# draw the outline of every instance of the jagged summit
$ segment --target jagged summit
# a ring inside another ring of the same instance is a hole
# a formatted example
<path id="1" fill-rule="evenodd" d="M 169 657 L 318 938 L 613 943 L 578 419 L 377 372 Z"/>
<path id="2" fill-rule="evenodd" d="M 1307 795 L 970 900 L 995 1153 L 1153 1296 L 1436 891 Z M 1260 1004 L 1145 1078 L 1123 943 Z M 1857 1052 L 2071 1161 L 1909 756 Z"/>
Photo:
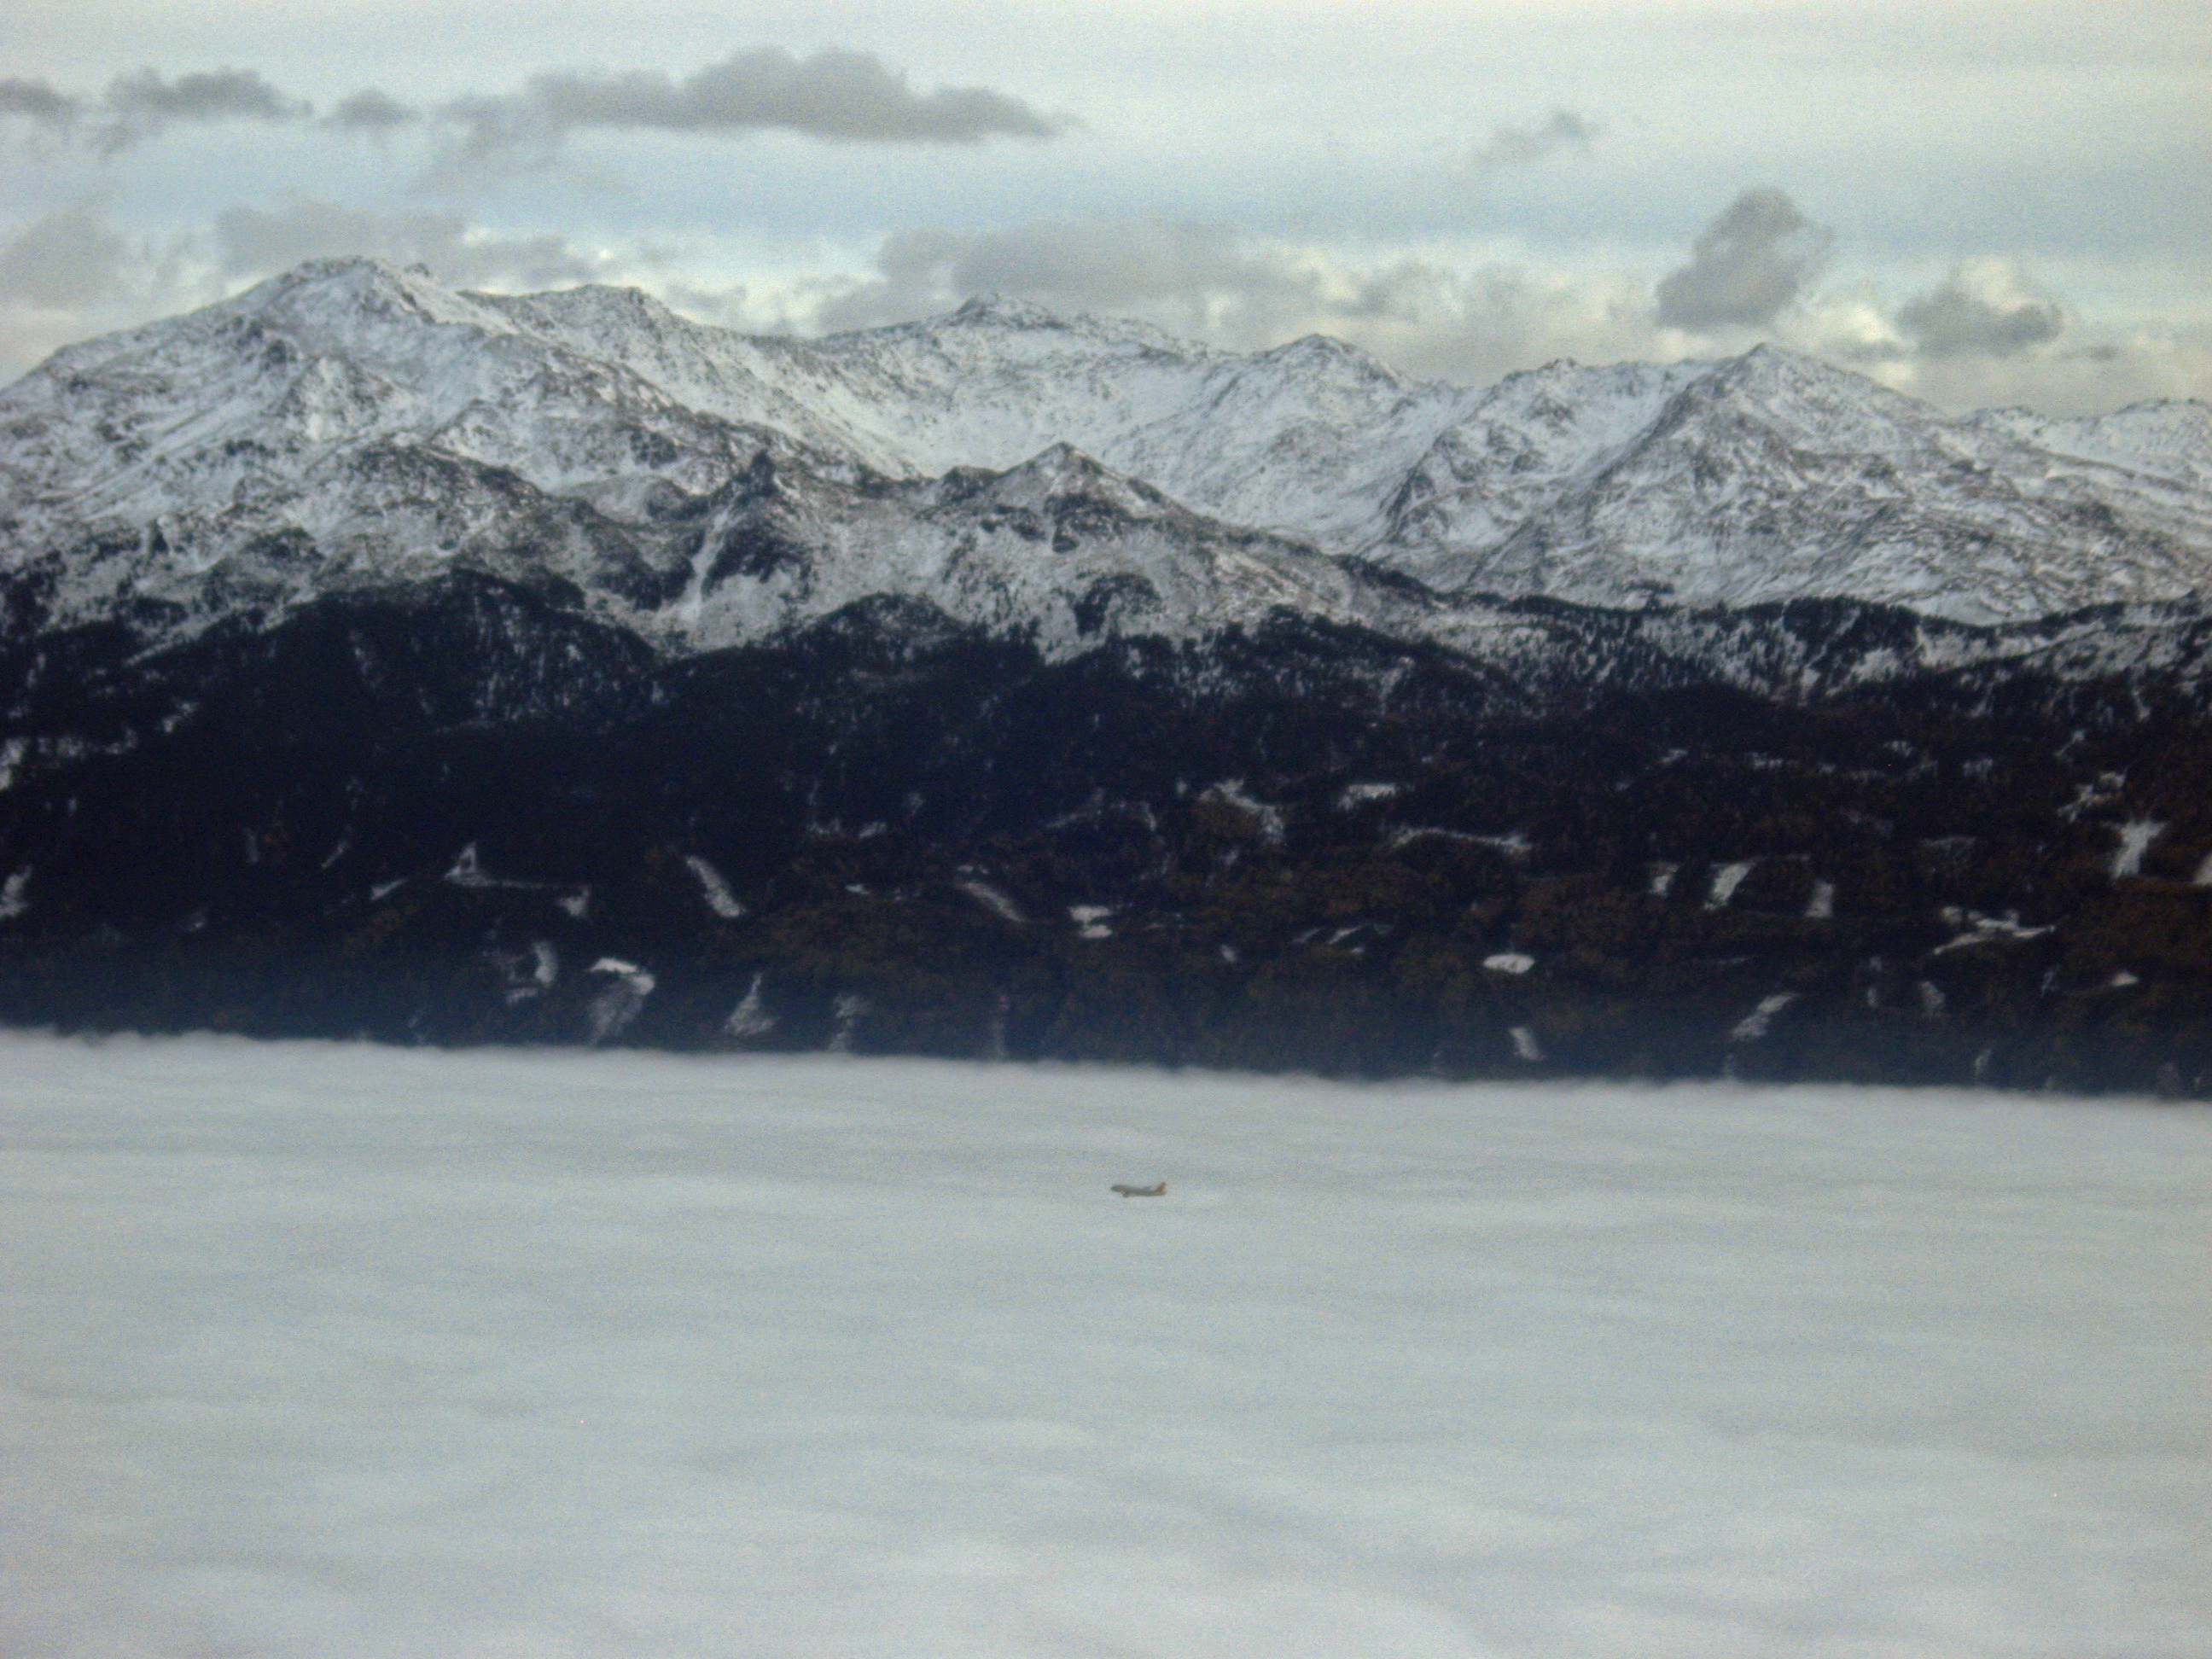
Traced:
<path id="1" fill-rule="evenodd" d="M 0 572 L 39 574 L 40 615 L 54 623 L 121 614 L 168 631 L 454 567 L 555 575 L 660 641 L 726 641 L 812 611 L 789 574 L 804 567 L 811 594 L 945 594 L 953 613 L 1018 631 L 1079 613 L 1184 634 L 1249 614 L 1256 595 L 1389 627 L 1438 628 L 1431 607 L 1370 614 L 1346 557 L 1461 599 L 1539 595 L 1597 605 L 1735 605 L 1805 597 L 1860 599 L 1978 623 L 2203 594 L 2212 568 L 2212 410 L 2183 401 L 2069 422 L 2008 410 L 1957 420 L 1845 370 L 1766 345 L 1716 362 L 1544 366 L 1480 389 L 1409 379 L 1345 343 L 1316 335 L 1247 355 L 1179 340 L 1143 323 L 1066 316 L 1000 295 L 972 301 L 948 316 L 811 340 L 747 335 L 690 320 L 634 289 L 593 286 L 520 297 L 459 292 L 380 258 L 313 261 L 204 310 L 68 349 L 0 393 Z M 1109 576 L 1159 601 L 1084 610 L 1084 595 Z M 1260 546 L 1265 580 L 1196 576 Z M 775 542 L 731 551 L 739 520 Z M 750 490 L 765 458 L 777 489 Z"/>
<path id="2" fill-rule="evenodd" d="M 954 324 L 981 324 L 1014 328 L 1058 328 L 1068 326 L 1068 320 L 1042 306 L 995 293 L 969 298 L 942 320 Z"/>

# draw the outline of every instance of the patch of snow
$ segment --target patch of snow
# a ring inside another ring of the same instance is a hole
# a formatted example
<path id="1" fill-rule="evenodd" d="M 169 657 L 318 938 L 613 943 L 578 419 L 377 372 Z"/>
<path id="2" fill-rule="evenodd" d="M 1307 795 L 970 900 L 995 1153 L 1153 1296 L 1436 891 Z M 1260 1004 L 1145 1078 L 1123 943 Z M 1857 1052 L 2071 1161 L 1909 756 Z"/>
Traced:
<path id="1" fill-rule="evenodd" d="M 1648 865 L 1647 894 L 1650 897 L 1663 899 L 1669 896 L 1679 868 L 1677 863 L 1657 861 Z"/>
<path id="2" fill-rule="evenodd" d="M 2108 772 L 2101 774 L 2094 781 L 2078 785 L 2073 800 L 2059 809 L 2059 815 L 2070 822 L 2084 814 L 2112 805 L 2118 799 L 2126 782 L 2125 773 Z M 2077 732 L 2074 735 L 2077 740 L 2085 734 Z"/>
<path id="3" fill-rule="evenodd" d="M 638 966 L 617 957 L 604 957 L 593 963 L 590 972 L 613 975 L 616 981 L 592 999 L 586 1010 L 588 1039 L 594 1045 L 617 1037 L 633 1023 L 658 983 L 655 975 Z"/>
<path id="4" fill-rule="evenodd" d="M 1920 1010 L 1923 1017 L 1930 1020 L 1941 1018 L 1945 1012 L 1948 1002 L 1947 995 L 1941 988 L 1929 980 L 1918 981 L 1916 988 Z"/>
<path id="5" fill-rule="evenodd" d="M 1509 1034 L 1516 1059 L 1530 1063 L 1541 1063 L 1545 1056 L 1533 1029 L 1525 1025 L 1517 1025 L 1510 1028 Z"/>
<path id="6" fill-rule="evenodd" d="M 1836 890 L 1833 882 L 1816 878 L 1813 885 L 1804 914 L 1808 920 L 1829 920 L 1833 918 Z"/>
<path id="7" fill-rule="evenodd" d="M 0 744 L 0 793 L 13 787 L 19 767 L 28 752 L 29 744 L 22 737 L 15 737 Z"/>
<path id="8" fill-rule="evenodd" d="M 751 1040 L 765 1036 L 775 1029 L 776 1020 L 765 1006 L 763 996 L 763 974 L 755 972 L 745 994 L 724 1022 L 724 1030 L 731 1036 L 742 1040 Z"/>
<path id="9" fill-rule="evenodd" d="M 406 884 L 408 878 L 399 877 L 374 884 L 369 890 L 371 902 L 380 902 Z"/>
<path id="10" fill-rule="evenodd" d="M 1723 864 L 1714 872 L 1706 901 L 1706 908 L 1712 909 L 1725 908 L 1730 902 L 1735 893 L 1755 867 L 1755 860 Z"/>
<path id="11" fill-rule="evenodd" d="M 1024 924 L 1027 919 L 1011 896 L 997 887 L 979 878 L 969 878 L 960 881 L 957 884 L 960 889 L 991 912 L 1010 923 Z"/>
<path id="12" fill-rule="evenodd" d="M 686 856 L 685 863 L 699 883 L 705 902 L 714 915 L 726 921 L 738 919 L 746 914 L 746 908 L 733 894 L 720 872 L 704 857 L 694 854 Z"/>
<path id="13" fill-rule="evenodd" d="M 511 957 L 495 953 L 508 980 L 505 1000 L 511 1007 L 542 996 L 557 982 L 560 957 L 550 941 L 535 940 L 527 952 Z"/>
<path id="14" fill-rule="evenodd" d="M 1767 1035 L 1774 1018 L 1798 1000 L 1798 993 L 1784 992 L 1771 994 L 1762 999 L 1751 1012 L 1731 1028 L 1729 1035 L 1730 1042 L 1741 1043 L 1758 1042 Z"/>
<path id="15" fill-rule="evenodd" d="M 2146 819 L 2135 819 L 2116 826 L 2118 844 L 2112 857 L 2109 870 L 2112 878 L 2117 880 L 2139 876 L 2144 857 L 2150 847 L 2164 832 L 2167 826 L 2164 823 Z"/>
<path id="16" fill-rule="evenodd" d="M 1105 923 L 1114 913 L 1111 908 L 1094 905 L 1069 906 L 1069 915 L 1077 922 L 1080 937 L 1088 939 L 1102 939 L 1112 936 L 1113 929 Z"/>
<path id="17" fill-rule="evenodd" d="M 27 866 L 13 872 L 0 885 L 0 921 L 9 921 L 26 914 L 30 908 L 27 892 L 33 870 Z"/>
<path id="18" fill-rule="evenodd" d="M 1486 970 L 1513 975 L 1523 975 L 1529 972 L 1535 964 L 1534 957 L 1522 953 L 1508 951 L 1492 954 L 1484 959 L 1483 966 Z"/>
<path id="19" fill-rule="evenodd" d="M 2034 939 L 2052 933 L 2054 925 L 2024 927 L 2019 921 L 2017 912 L 2011 912 L 2002 917 L 1993 917 L 1948 907 L 1941 915 L 1951 926 L 1966 927 L 1968 931 L 1960 933 L 1931 953 L 1937 955 L 1998 940 L 2018 941 Z"/>
<path id="20" fill-rule="evenodd" d="M 591 902 L 592 890 L 588 884 L 570 892 L 556 896 L 555 904 L 573 919 L 582 920 L 587 915 Z"/>
<path id="21" fill-rule="evenodd" d="M 1248 793 L 1242 778 L 1217 781 L 1200 795 L 1200 799 L 1227 805 L 1250 818 L 1259 828 L 1263 838 L 1271 844 L 1282 845 L 1285 837 L 1285 818 L 1282 808 L 1260 800 Z"/>
<path id="22" fill-rule="evenodd" d="M 1393 782 L 1356 782 L 1346 786 L 1338 797 L 1337 804 L 1340 811 L 1352 811 L 1361 805 L 1374 802 L 1392 799 L 1402 793 L 1404 786 Z"/>
<path id="23" fill-rule="evenodd" d="M 841 1055 L 852 1054 L 857 1024 L 873 1006 L 868 999 L 856 993 L 844 992 L 837 994 L 833 1006 L 833 1031 L 827 1047 L 830 1053 Z"/>
<path id="24" fill-rule="evenodd" d="M 1478 838 L 1466 832 L 1436 826 L 1405 826 L 1395 829 L 1387 837 L 1384 844 L 1387 850 L 1396 851 L 1425 839 L 1445 840 L 1473 844 Z"/>

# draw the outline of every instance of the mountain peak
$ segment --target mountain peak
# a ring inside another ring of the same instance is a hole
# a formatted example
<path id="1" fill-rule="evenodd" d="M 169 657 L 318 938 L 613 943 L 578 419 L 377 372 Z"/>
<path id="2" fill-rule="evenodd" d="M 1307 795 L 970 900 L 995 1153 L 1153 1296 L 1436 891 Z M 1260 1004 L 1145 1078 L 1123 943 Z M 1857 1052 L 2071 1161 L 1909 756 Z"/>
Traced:
<path id="1" fill-rule="evenodd" d="M 1063 313 L 1030 301 L 994 293 L 971 298 L 947 314 L 905 326 L 926 333 L 953 328 L 984 338 L 993 332 L 1013 335 L 1049 336 L 1081 345 L 1102 344 L 1121 349 L 1170 350 L 1190 358 L 1218 356 L 1211 347 L 1179 337 L 1147 322 L 1128 318 L 1103 317 L 1085 313 Z"/>
<path id="2" fill-rule="evenodd" d="M 1053 444 L 1017 465 L 1000 473 L 988 487 L 992 497 L 1009 502 L 1038 503 L 1056 497 L 1081 495 L 1133 519 L 1155 517 L 1177 510 L 1171 500 L 1151 484 L 1109 467 L 1073 444 L 1062 441 Z"/>
<path id="3" fill-rule="evenodd" d="M 493 325 L 494 313 L 474 298 L 440 283 L 422 264 L 404 267 L 387 258 L 374 256 L 352 256 L 307 261 L 256 285 L 227 303 L 234 311 L 327 319 L 337 314 L 404 314 L 430 324 Z"/>
<path id="4" fill-rule="evenodd" d="M 1828 362 L 1763 341 L 1734 358 L 1722 359 L 1713 364 L 1711 379 L 1716 383 L 1734 386 L 1784 389 L 1820 387 L 1834 391 L 1847 388 L 1870 393 L 1885 393 L 1887 390 L 1865 376 Z"/>
<path id="5" fill-rule="evenodd" d="M 1070 320 L 1045 307 L 996 292 L 969 298 L 945 319 L 953 323 L 981 324 L 1025 329 L 1063 329 L 1070 326 Z"/>

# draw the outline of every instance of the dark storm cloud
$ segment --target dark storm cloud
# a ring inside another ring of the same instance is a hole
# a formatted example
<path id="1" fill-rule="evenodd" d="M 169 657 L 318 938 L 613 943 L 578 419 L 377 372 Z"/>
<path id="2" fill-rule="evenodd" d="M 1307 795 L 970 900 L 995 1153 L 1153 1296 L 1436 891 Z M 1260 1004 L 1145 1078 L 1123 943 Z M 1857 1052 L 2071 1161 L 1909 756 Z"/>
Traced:
<path id="1" fill-rule="evenodd" d="M 1474 155 L 1473 162 L 1480 169 L 1531 164 L 1561 150 L 1588 151 L 1601 129 L 1586 117 L 1568 109 L 1559 106 L 1540 124 L 1519 128 L 1503 125 L 1493 127 L 1489 142 Z"/>
<path id="2" fill-rule="evenodd" d="M 919 90 L 872 54 L 832 49 L 802 58 L 773 46 L 742 52 L 680 78 L 655 71 L 553 70 L 532 76 L 517 94 L 465 95 L 434 112 L 458 139 L 446 171 L 550 162 L 570 133 L 590 129 L 728 136 L 776 128 L 833 142 L 959 144 L 999 137 L 1049 139 L 1068 124 L 985 86 Z M 15 116 L 61 133 L 76 130 L 111 155 L 176 124 L 235 119 L 295 124 L 313 118 L 313 106 L 288 95 L 252 70 L 224 68 L 169 76 L 151 68 L 117 77 L 97 99 L 64 93 L 41 79 L 0 78 L 0 117 Z M 330 130 L 380 137 L 425 121 L 424 112 L 373 87 L 350 94 L 321 118 Z"/>
<path id="3" fill-rule="evenodd" d="M 1695 331 L 1732 326 L 1756 327 L 1771 322 L 1794 301 L 1824 264 L 1832 238 L 1830 232 L 1806 219 L 1784 191 L 1765 186 L 1747 190 L 1711 222 L 1693 244 L 1690 261 L 1662 280 L 1656 288 L 1657 319 L 1663 324 Z"/>
<path id="4" fill-rule="evenodd" d="M 97 100 L 61 92 L 45 81 L 14 77 L 0 79 L 0 113 L 32 120 L 58 133 L 79 132 L 89 137 L 102 151 L 111 153 L 147 138 L 171 125 L 245 118 L 274 123 L 302 120 L 313 113 L 310 106 L 285 95 L 256 72 L 227 68 L 169 77 L 150 68 L 116 77 Z"/>
<path id="5" fill-rule="evenodd" d="M 1958 268 L 1940 286 L 1903 306 L 1897 313 L 1898 325 L 1928 357 L 2014 357 L 2056 339 L 2067 327 L 2067 314 L 2059 301 L 2039 289 L 2010 260 L 1972 261 Z"/>
<path id="6" fill-rule="evenodd" d="M 871 53 L 825 49 L 803 59 L 777 47 L 738 53 L 678 80 L 659 72 L 552 71 L 533 76 L 518 94 L 458 99 L 440 112 L 464 127 L 462 160 L 514 159 L 533 164 L 550 159 L 567 134 L 586 129 L 732 135 L 776 128 L 826 140 L 861 143 L 972 143 L 997 135 L 1049 139 L 1064 127 L 1018 99 L 983 87 L 944 88 L 921 94 Z"/>
<path id="7" fill-rule="evenodd" d="M 472 228 L 459 216 L 428 212 L 383 215 L 357 211 L 325 202 L 299 199 L 274 212 L 242 205 L 218 214 L 213 228 L 220 267 L 228 276 L 255 276 L 272 273 L 306 260 L 356 255 L 376 255 L 402 264 L 422 264 L 441 280 L 459 286 L 515 284 L 535 288 L 586 281 L 607 275 L 610 262 L 553 234 L 505 237 Z"/>
<path id="8" fill-rule="evenodd" d="M 0 77 L 0 116 L 14 116 L 58 129 L 72 125 L 82 110 L 78 100 L 59 92 L 46 81 L 16 77 Z"/>
<path id="9" fill-rule="evenodd" d="M 112 81 L 102 102 L 107 112 L 121 118 L 204 120 L 237 117 L 280 121 L 307 113 L 307 106 L 286 97 L 256 72 L 231 69 L 183 75 L 171 82 L 150 68 Z"/>
<path id="10" fill-rule="evenodd" d="M 171 81 L 150 68 L 114 79 L 103 95 L 100 107 L 106 118 L 100 139 L 104 149 L 113 149 L 148 137 L 172 123 L 244 119 L 278 122 L 304 119 L 313 113 L 311 106 L 288 97 L 254 71 L 226 68 L 183 75 Z"/>
<path id="11" fill-rule="evenodd" d="M 363 88 L 342 100 L 322 118 L 325 125 L 343 131 L 380 137 L 422 119 L 420 111 L 376 88 Z"/>

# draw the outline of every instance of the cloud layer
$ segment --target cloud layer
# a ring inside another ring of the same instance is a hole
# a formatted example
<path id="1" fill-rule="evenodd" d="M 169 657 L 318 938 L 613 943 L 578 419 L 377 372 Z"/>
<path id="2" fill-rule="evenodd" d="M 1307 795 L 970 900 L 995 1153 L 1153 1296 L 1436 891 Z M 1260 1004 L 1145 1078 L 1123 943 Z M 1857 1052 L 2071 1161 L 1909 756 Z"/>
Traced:
<path id="1" fill-rule="evenodd" d="M 312 106 L 285 95 L 255 71 L 226 68 L 168 77 L 150 68 L 115 77 L 97 99 L 62 93 L 46 81 L 17 77 L 0 80 L 0 115 L 24 119 L 57 136 L 85 137 L 106 155 L 153 137 L 172 124 L 242 119 L 277 122 L 305 120 L 312 114 Z"/>
<path id="2" fill-rule="evenodd" d="M 1264 349 L 1311 332 L 1349 339 L 1407 372 L 1480 382 L 1559 358 L 1606 362 L 1721 355 L 1761 337 L 1837 362 L 1955 408 L 2021 401 L 2060 411 L 2100 410 L 2142 397 L 2212 392 L 2212 341 L 2175 335 L 2088 331 L 2014 258 L 1966 260 L 1938 283 L 1894 303 L 1867 286 L 1822 289 L 1813 276 L 1829 237 L 1781 191 L 1763 187 L 1736 197 L 1695 238 L 1686 259 L 1655 282 L 1630 270 L 1552 269 L 1527 261 L 1358 260 L 1326 245 L 1257 236 L 1221 221 L 1097 216 L 1036 220 L 986 230 L 920 226 L 883 237 L 865 269 L 745 281 L 678 247 L 586 244 L 550 230 L 494 230 L 453 213 L 413 208 L 379 212 L 299 196 L 270 206 L 237 204 L 166 240 L 132 236 L 112 223 L 98 199 L 83 200 L 0 235 L 0 372 L 16 372 L 66 341 L 191 307 L 305 259 L 364 253 L 418 264 L 454 285 L 525 291 L 595 280 L 636 283 L 704 319 L 761 331 L 824 332 L 936 315 L 981 294 L 1018 295 L 1061 311 L 1137 316 L 1183 336 L 1237 349 Z"/>
<path id="3" fill-rule="evenodd" d="M 826 48 L 802 58 L 778 47 L 744 52 L 680 77 L 657 71 L 551 70 L 532 76 L 514 94 L 468 94 L 426 112 L 376 88 L 362 88 L 339 100 L 321 120 L 333 130 L 381 136 L 424 123 L 448 130 L 455 159 L 480 165 L 496 161 L 544 164 L 579 130 L 730 135 L 777 129 L 840 143 L 973 144 L 994 137 L 1052 138 L 1067 125 L 1011 95 L 980 85 L 920 91 L 872 53 Z M 170 124 L 234 119 L 306 123 L 317 118 L 313 106 L 283 93 L 254 71 L 226 68 L 168 77 L 152 68 L 118 76 L 96 98 L 63 92 L 41 78 L 0 77 L 0 117 L 13 117 L 58 137 L 86 138 L 107 155 L 155 136 Z"/>
<path id="4" fill-rule="evenodd" d="M 467 155 L 547 157 L 570 132 L 587 129 L 729 135 L 773 128 L 846 143 L 972 143 L 996 135 L 1049 139 L 1061 128 L 1020 100 L 983 87 L 941 88 L 922 94 L 871 53 L 825 49 L 803 59 L 775 47 L 740 53 L 679 80 L 656 72 L 594 73 L 561 70 L 533 76 L 519 94 L 456 100 L 441 112 L 463 127 L 462 151 Z"/>

